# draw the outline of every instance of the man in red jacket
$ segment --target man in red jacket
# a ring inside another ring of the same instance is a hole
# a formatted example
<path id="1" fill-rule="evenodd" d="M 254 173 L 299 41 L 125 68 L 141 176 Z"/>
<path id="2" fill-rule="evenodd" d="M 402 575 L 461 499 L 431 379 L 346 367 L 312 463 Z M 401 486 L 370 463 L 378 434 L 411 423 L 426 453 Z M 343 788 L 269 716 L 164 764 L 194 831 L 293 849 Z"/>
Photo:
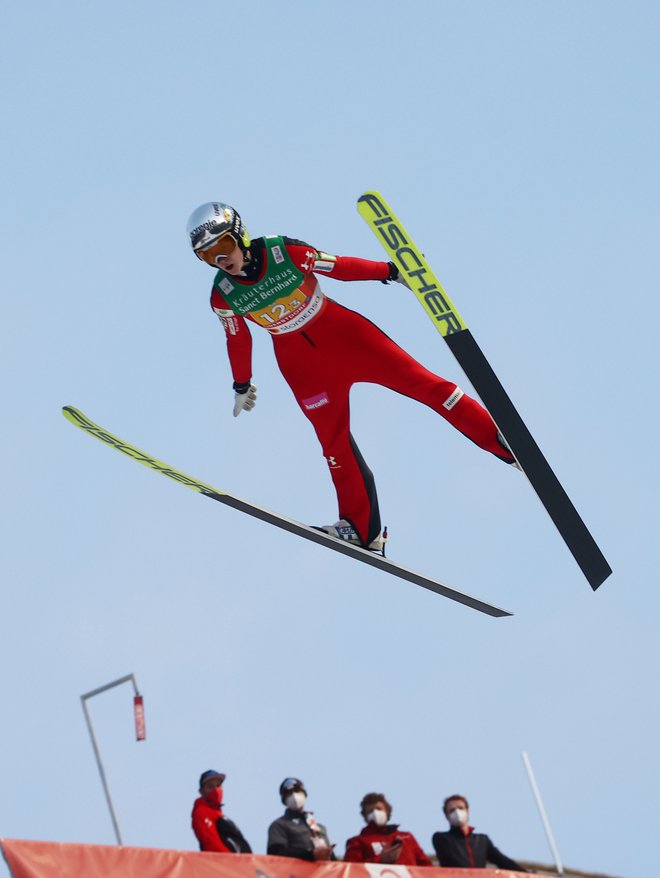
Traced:
<path id="1" fill-rule="evenodd" d="M 226 775 L 209 769 L 200 775 L 199 786 L 200 797 L 195 800 L 192 812 L 192 827 L 199 843 L 200 850 L 224 853 L 251 853 L 251 849 L 236 824 L 224 817 L 222 810 L 223 792 L 223 785 Z"/>
<path id="2" fill-rule="evenodd" d="M 332 536 L 376 551 L 384 547 L 374 478 L 350 433 L 349 392 L 355 382 L 377 383 L 429 406 L 473 442 L 508 464 L 516 463 L 488 412 L 454 383 L 429 372 L 369 320 L 326 297 L 319 284 L 317 274 L 343 281 L 397 281 L 405 284 L 395 264 L 327 254 L 299 240 L 281 236 L 268 236 L 252 239 L 238 212 L 227 204 L 212 201 L 195 209 L 188 222 L 189 241 L 198 258 L 217 270 L 210 301 L 225 330 L 233 379 L 234 417 L 255 407 L 257 389 L 252 383 L 252 340 L 247 321 L 268 331 L 272 337 L 277 363 L 299 406 L 312 425 L 321 444 L 338 497 L 340 521 L 322 528 Z M 266 441 L 262 458 L 256 462 L 265 470 L 295 467 L 295 450 L 271 450 Z M 397 307 L 389 301 L 385 307 Z"/>
<path id="3" fill-rule="evenodd" d="M 377 863 L 411 866 L 432 866 L 430 859 L 426 856 L 412 833 L 400 831 L 398 825 L 389 823 L 393 808 L 382 793 L 370 793 L 365 795 L 360 805 L 360 811 L 367 824 L 358 836 L 348 839 L 344 859 L 348 862 Z"/>

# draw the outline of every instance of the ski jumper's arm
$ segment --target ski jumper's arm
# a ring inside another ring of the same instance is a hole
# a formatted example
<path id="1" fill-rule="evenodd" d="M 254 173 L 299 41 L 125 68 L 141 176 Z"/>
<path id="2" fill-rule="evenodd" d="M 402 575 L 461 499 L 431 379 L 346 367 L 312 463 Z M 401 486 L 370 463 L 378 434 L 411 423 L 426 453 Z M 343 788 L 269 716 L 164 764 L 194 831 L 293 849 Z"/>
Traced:
<path id="1" fill-rule="evenodd" d="M 235 314 L 220 292 L 214 286 L 211 297 L 211 306 L 219 318 L 226 333 L 227 349 L 234 382 L 239 386 L 250 382 L 252 375 L 252 337 L 246 321 L 242 316 Z"/>
<path id="2" fill-rule="evenodd" d="M 390 266 L 388 262 L 373 261 L 356 257 L 344 256 L 334 256 L 324 253 L 319 253 L 313 271 L 318 274 L 323 274 L 337 280 L 346 281 L 378 280 L 382 282 L 392 279 Z"/>
<path id="3" fill-rule="evenodd" d="M 385 281 L 393 279 L 390 263 L 386 262 L 368 260 L 356 257 L 332 255 L 316 249 L 294 239 L 284 238 L 288 254 L 301 271 L 324 275 L 340 281 L 351 281 L 374 280 Z"/>

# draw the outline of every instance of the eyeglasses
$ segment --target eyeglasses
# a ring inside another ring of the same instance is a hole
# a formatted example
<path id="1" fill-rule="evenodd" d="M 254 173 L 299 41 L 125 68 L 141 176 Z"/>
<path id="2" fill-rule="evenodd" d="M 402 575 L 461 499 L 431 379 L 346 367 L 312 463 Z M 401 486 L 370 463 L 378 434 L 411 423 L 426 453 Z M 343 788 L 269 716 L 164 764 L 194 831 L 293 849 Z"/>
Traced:
<path id="1" fill-rule="evenodd" d="M 194 250 L 199 259 L 206 262 L 211 265 L 218 265 L 221 260 L 227 257 L 233 252 L 236 247 L 238 242 L 230 232 L 226 232 L 207 246 Z"/>

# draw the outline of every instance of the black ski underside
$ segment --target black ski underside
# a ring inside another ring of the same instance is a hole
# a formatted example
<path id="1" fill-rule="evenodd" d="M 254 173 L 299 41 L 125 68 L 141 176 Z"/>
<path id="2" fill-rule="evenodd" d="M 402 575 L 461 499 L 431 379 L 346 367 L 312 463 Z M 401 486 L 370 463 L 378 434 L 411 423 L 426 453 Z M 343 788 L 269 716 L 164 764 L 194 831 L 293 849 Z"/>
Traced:
<path id="1" fill-rule="evenodd" d="M 592 588 L 596 590 L 611 573 L 611 568 L 516 409 L 469 329 L 445 335 L 446 342 L 502 433 L 538 496 Z"/>

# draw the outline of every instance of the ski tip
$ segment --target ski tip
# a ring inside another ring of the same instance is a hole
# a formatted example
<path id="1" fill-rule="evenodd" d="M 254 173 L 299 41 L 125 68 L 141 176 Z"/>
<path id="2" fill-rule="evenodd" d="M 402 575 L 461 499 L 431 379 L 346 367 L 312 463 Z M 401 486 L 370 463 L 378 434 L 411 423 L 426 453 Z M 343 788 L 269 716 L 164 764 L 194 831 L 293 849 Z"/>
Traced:
<path id="1" fill-rule="evenodd" d="M 613 572 L 612 569 L 606 561 L 597 573 L 585 573 L 589 583 L 593 591 L 597 590 Z"/>
<path id="2" fill-rule="evenodd" d="M 80 426 L 82 422 L 86 422 L 87 420 L 83 413 L 73 406 L 66 405 L 61 408 L 62 415 L 71 423 L 77 426 Z"/>

